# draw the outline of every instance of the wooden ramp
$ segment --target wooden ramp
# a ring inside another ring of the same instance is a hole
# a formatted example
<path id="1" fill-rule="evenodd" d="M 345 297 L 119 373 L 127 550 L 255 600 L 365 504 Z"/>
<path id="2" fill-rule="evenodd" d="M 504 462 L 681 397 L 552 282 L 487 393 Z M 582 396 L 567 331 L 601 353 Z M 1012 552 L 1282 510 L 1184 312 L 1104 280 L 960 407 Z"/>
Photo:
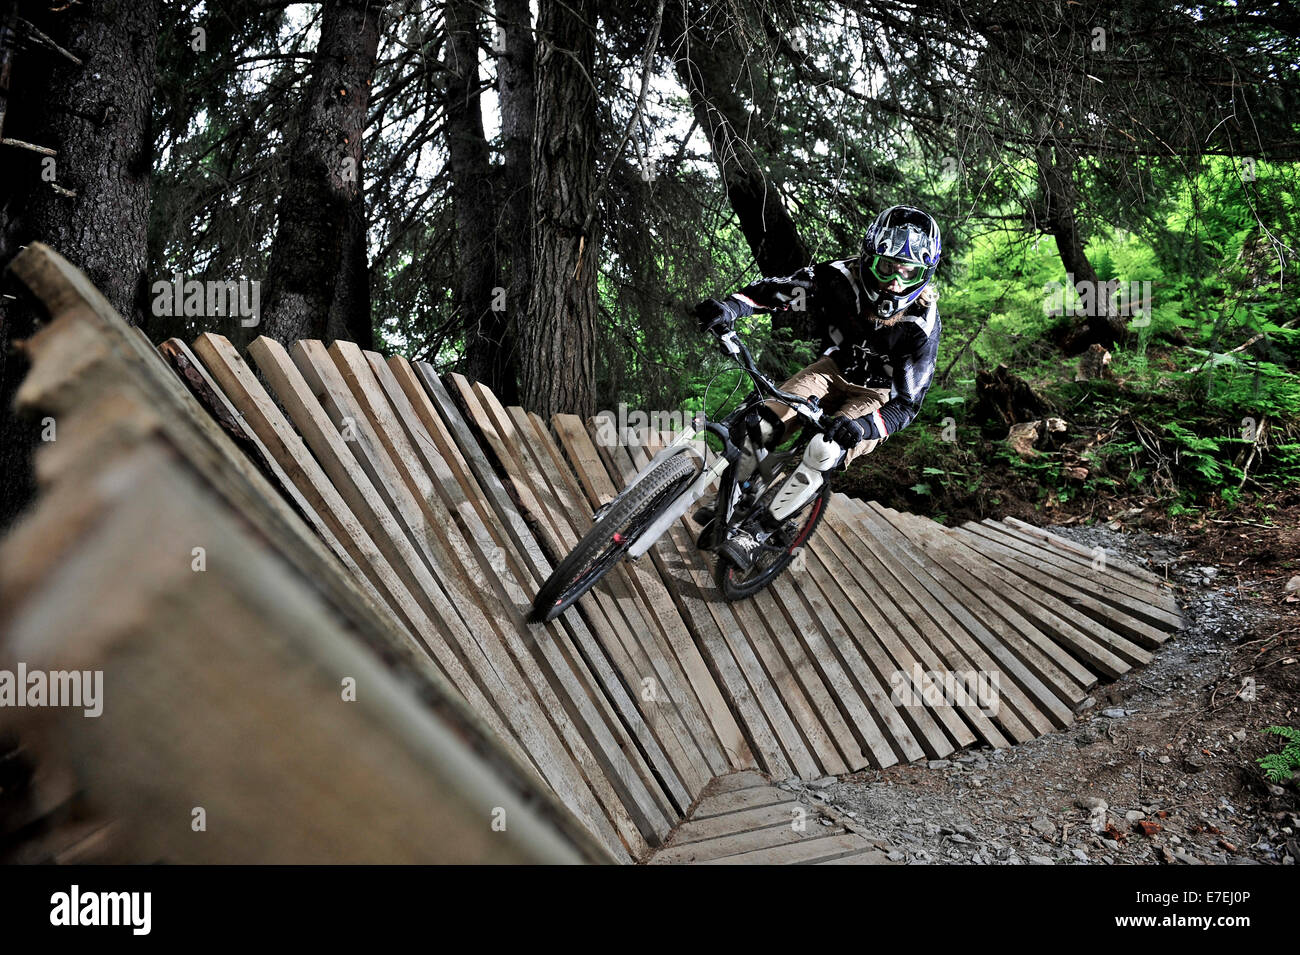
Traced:
<path id="1" fill-rule="evenodd" d="M 291 795 L 305 832 L 313 823 L 308 777 L 327 792 L 333 826 L 355 829 L 336 843 L 337 861 L 428 859 L 615 861 L 866 861 L 874 857 L 852 831 L 803 834 L 775 820 L 779 794 L 765 780 L 832 775 L 949 753 L 977 742 L 1004 747 L 1065 726 L 1092 686 L 1142 663 L 1181 621 L 1166 584 L 1017 521 L 949 527 L 838 495 L 798 566 L 750 602 L 721 602 L 687 518 L 642 560 L 622 565 L 559 621 L 533 626 L 525 618 L 539 584 L 590 525 L 592 512 L 646 462 L 660 436 L 602 445 L 599 424 L 561 415 L 549 424 L 462 377 L 344 343 L 254 341 L 243 357 L 219 334 L 152 348 L 59 256 L 35 244 L 13 266 L 54 318 L 25 348 L 33 364 L 19 405 L 58 422 L 58 439 L 39 452 L 40 501 L 0 549 L 1 659 L 100 665 L 123 701 L 91 733 L 82 721 L 34 718 L 52 746 L 126 822 L 121 859 L 301 861 L 314 855 L 266 816 Z M 154 839 L 158 805 L 179 813 L 196 782 L 242 760 L 252 744 L 260 762 L 248 785 L 213 797 L 244 826 L 198 848 L 185 838 Z M 421 807 L 444 798 L 476 821 L 460 855 L 433 839 L 398 839 L 396 825 L 420 827 Z M 461 793 L 434 735 L 477 769 L 478 788 Z M 240 679 L 243 694 L 270 702 L 223 716 L 219 681 Z M 391 805 L 361 806 L 393 759 Z M 326 688 L 359 671 L 352 703 Z M 197 753 L 188 744 L 200 726 L 214 727 Z M 394 833 L 388 841 L 366 842 L 369 825 Z M 158 802 L 132 810 L 143 788 Z M 338 778 L 318 779 L 323 765 L 339 765 Z"/>

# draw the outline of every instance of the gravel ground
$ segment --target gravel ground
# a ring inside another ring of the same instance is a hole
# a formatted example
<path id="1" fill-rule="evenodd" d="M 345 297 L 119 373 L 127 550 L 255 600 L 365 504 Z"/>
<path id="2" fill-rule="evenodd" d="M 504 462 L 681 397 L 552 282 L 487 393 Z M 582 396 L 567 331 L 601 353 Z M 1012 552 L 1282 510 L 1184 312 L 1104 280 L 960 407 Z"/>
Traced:
<path id="1" fill-rule="evenodd" d="M 1294 623 L 1254 581 L 1225 580 L 1229 573 L 1180 562 L 1180 540 L 1095 526 L 1052 529 L 1084 545 L 1105 547 L 1109 555 L 1144 565 L 1177 583 L 1188 626 L 1159 649 L 1151 663 L 1110 684 L 1099 684 L 1077 714 L 1072 727 L 1005 750 L 971 749 L 943 759 L 862 772 L 839 780 L 785 781 L 808 805 L 829 807 L 869 833 L 895 862 L 966 864 L 1214 863 L 1295 864 L 1300 857 L 1300 803 L 1294 778 L 1286 787 L 1267 784 L 1253 760 L 1278 746 L 1259 730 L 1276 722 L 1295 726 L 1300 695 L 1300 666 L 1290 666 L 1285 644 L 1276 659 L 1257 652 L 1260 636 Z M 1240 692 L 1246 675 L 1255 678 L 1255 697 Z"/>

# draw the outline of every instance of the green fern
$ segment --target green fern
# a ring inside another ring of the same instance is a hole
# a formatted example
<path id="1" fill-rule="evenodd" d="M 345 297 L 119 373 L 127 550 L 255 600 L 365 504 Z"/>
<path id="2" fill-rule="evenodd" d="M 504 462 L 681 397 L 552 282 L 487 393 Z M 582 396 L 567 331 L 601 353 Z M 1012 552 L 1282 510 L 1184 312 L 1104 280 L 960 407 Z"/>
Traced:
<path id="1" fill-rule="evenodd" d="M 1286 744 L 1280 752 L 1265 755 L 1257 760 L 1269 781 L 1276 783 L 1281 783 L 1289 779 L 1293 772 L 1300 768 L 1300 730 L 1293 727 L 1270 726 L 1262 732 L 1278 735 L 1287 740 Z"/>

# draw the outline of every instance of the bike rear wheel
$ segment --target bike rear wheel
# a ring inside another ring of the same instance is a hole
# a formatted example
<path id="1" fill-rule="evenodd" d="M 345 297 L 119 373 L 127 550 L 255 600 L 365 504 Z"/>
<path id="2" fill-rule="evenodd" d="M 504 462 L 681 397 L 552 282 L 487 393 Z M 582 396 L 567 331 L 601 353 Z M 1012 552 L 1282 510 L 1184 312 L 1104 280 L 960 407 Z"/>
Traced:
<path id="1" fill-rule="evenodd" d="M 765 543 L 763 552 L 756 557 L 754 565 L 747 571 L 743 571 L 724 554 L 719 553 L 715 570 L 716 584 L 728 602 L 747 598 L 762 590 L 787 568 L 814 532 L 830 502 L 831 491 L 829 477 L 825 477 L 819 491 L 801 511 L 792 517 Z"/>
<path id="2" fill-rule="evenodd" d="M 698 461 L 692 454 L 680 453 L 663 460 L 624 497 L 616 502 L 601 516 L 568 556 L 563 559 L 540 589 L 535 599 L 530 617 L 531 622 L 544 622 L 558 617 L 609 572 L 622 558 L 638 537 L 662 512 L 664 508 L 690 486 L 698 474 Z"/>

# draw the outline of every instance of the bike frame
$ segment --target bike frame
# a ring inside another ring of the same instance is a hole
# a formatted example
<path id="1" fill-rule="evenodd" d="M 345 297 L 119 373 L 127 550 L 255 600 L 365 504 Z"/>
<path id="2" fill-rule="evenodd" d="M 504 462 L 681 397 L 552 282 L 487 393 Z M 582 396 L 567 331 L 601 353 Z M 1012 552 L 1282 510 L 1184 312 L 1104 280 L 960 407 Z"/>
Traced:
<path id="1" fill-rule="evenodd" d="M 793 408 L 805 423 L 820 426 L 825 416 L 817 401 L 781 391 L 757 369 L 752 356 L 733 330 L 719 337 L 723 347 L 750 376 L 754 389 L 738 409 L 721 422 L 703 421 L 702 425 L 690 431 L 684 431 L 671 443 L 656 453 L 619 494 L 595 513 L 594 520 L 637 485 L 651 470 L 668 458 L 678 454 L 692 454 L 701 460 L 701 471 L 695 480 L 640 534 L 627 550 L 629 557 L 636 558 L 647 552 L 669 528 L 703 496 L 710 485 L 739 460 L 744 450 L 732 441 L 730 422 L 762 400 L 777 400 Z M 723 443 L 723 454 L 710 464 L 707 446 L 702 450 L 694 444 L 704 431 L 715 434 Z M 724 524 L 730 522 L 734 503 L 730 488 L 724 484 L 727 500 L 719 499 Z"/>

